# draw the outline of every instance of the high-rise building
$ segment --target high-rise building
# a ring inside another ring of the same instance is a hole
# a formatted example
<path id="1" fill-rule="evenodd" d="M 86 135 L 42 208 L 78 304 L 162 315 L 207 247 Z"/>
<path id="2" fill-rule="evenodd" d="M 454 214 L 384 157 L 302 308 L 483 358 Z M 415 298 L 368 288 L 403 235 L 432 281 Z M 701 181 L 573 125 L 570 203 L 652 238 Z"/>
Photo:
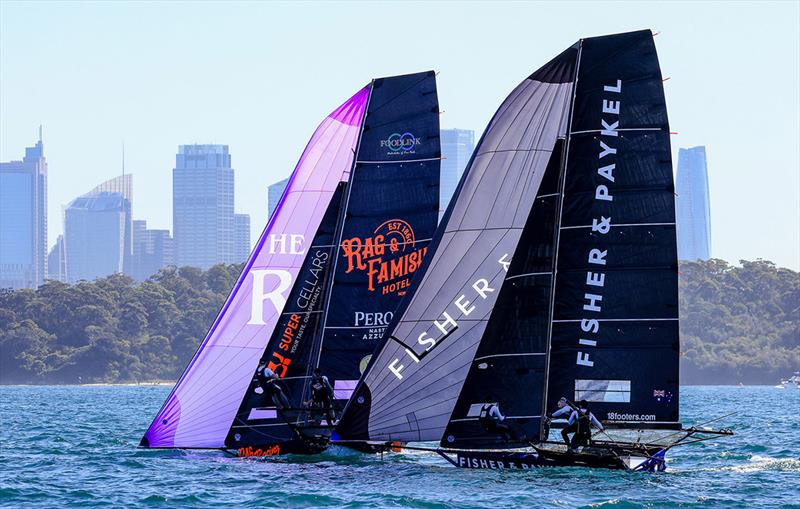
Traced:
<path id="1" fill-rule="evenodd" d="M 700 146 L 691 148 L 679 150 L 678 165 L 676 183 L 676 202 L 678 246 L 678 259 L 687 261 L 706 260 L 711 257 L 710 201 L 705 146 Z"/>
<path id="2" fill-rule="evenodd" d="M 131 267 L 131 276 L 138 281 L 143 281 L 155 274 L 161 269 L 174 263 L 174 243 L 169 230 L 159 229 L 147 229 L 147 223 L 143 220 L 133 220 L 133 253 Z"/>
<path id="3" fill-rule="evenodd" d="M 130 243 L 131 230 L 130 223 L 131 204 L 126 191 L 130 191 L 130 185 L 125 186 L 124 181 L 130 179 L 131 175 L 126 175 L 101 185 L 72 201 L 65 210 L 64 227 L 64 235 L 66 246 L 67 278 L 69 282 L 93 279 L 124 271 Z M 102 189 L 117 189 L 122 192 L 107 191 Z"/>
<path id="4" fill-rule="evenodd" d="M 244 262 L 250 254 L 251 247 L 250 242 L 250 216 L 247 214 L 235 214 L 234 219 L 234 228 L 235 262 L 238 263 Z"/>
<path id="5" fill-rule="evenodd" d="M 446 209 L 470 158 L 474 149 L 475 142 L 474 137 L 474 131 L 461 129 L 441 129 L 440 134 L 441 147 L 443 159 L 441 163 L 440 192 L 440 217 Z"/>
<path id="6" fill-rule="evenodd" d="M 48 256 L 47 271 L 48 269 L 47 279 L 54 280 L 67 283 L 68 279 L 67 275 L 66 252 L 66 248 L 63 235 L 59 235 Z"/>
<path id="7" fill-rule="evenodd" d="M 35 146 L 26 148 L 23 160 L 0 163 L 0 288 L 35 288 L 43 282 L 47 272 L 47 164 L 44 156 L 40 128 L 39 139 Z"/>
<path id="8" fill-rule="evenodd" d="M 180 145 L 173 171 L 173 228 L 176 262 L 177 266 L 194 266 L 205 270 L 217 263 L 231 263 L 235 262 L 234 249 L 234 171 L 231 167 L 231 158 L 228 145 Z"/>
<path id="9" fill-rule="evenodd" d="M 280 200 L 285 189 L 288 184 L 289 179 L 287 178 L 268 186 L 268 219 L 271 217 Z"/>

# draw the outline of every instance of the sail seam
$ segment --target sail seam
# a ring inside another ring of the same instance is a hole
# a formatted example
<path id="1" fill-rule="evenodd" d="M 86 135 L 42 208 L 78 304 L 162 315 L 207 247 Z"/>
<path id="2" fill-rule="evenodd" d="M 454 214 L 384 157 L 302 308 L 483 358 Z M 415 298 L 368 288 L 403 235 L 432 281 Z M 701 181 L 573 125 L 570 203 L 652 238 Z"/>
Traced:
<path id="1" fill-rule="evenodd" d="M 613 227 L 626 227 L 649 226 L 674 226 L 677 224 L 674 222 L 666 222 L 664 223 L 619 223 L 621 224 L 611 223 L 610 226 Z M 591 228 L 596 225 L 580 225 L 576 226 L 568 226 L 560 227 L 561 230 L 572 229 L 587 228 Z"/>
<path id="2" fill-rule="evenodd" d="M 662 131 L 662 128 L 619 128 L 613 130 L 619 132 L 625 131 L 627 132 L 634 131 Z M 592 133 L 598 133 L 604 131 L 601 129 L 595 129 L 591 130 L 587 130 L 570 132 L 570 135 Z"/>
<path id="3" fill-rule="evenodd" d="M 676 317 L 674 318 L 632 318 L 628 319 L 616 318 L 606 318 L 594 319 L 600 322 L 610 321 L 621 322 L 655 321 L 676 321 L 680 319 Z M 581 322 L 581 319 L 570 319 L 566 320 L 553 320 L 553 323 L 574 323 Z"/>
<path id="4" fill-rule="evenodd" d="M 397 160 L 389 160 L 371 161 L 367 161 L 357 160 L 356 163 L 359 164 L 384 164 L 407 163 L 423 162 L 434 161 L 439 161 L 444 159 L 441 157 L 434 158 L 411 159 Z"/>

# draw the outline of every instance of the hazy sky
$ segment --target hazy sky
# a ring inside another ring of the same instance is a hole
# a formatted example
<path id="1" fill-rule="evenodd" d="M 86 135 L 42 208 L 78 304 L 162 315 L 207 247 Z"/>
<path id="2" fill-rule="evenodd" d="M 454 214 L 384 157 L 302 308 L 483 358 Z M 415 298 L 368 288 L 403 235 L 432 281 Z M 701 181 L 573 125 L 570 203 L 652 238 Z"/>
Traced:
<path id="1" fill-rule="evenodd" d="M 134 175 L 134 218 L 147 220 L 150 227 L 171 228 L 171 173 L 179 143 L 228 143 L 236 173 L 236 210 L 251 214 L 254 236 L 262 229 L 266 213 L 266 186 L 290 174 L 312 131 L 324 116 L 374 77 L 437 69 L 443 126 L 483 130 L 494 110 L 518 82 L 579 38 L 647 28 L 662 32 L 656 39 L 666 86 L 675 160 L 678 148 L 706 144 L 710 173 L 713 256 L 729 260 L 764 258 L 800 270 L 800 2 L 549 3 L 447 2 L 437 3 L 374 3 L 12 2 L 0 0 L 0 161 L 17 160 L 36 139 L 39 123 L 44 125 L 45 154 L 49 165 L 49 243 L 62 231 L 62 207 L 100 182 L 121 173 L 121 145 L 125 142 L 126 170 Z"/>

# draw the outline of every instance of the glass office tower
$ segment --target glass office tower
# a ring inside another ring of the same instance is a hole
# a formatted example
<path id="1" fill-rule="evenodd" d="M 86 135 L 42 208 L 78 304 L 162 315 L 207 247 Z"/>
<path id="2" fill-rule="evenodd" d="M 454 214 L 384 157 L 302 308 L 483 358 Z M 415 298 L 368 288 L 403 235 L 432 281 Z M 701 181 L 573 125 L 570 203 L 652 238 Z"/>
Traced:
<path id="1" fill-rule="evenodd" d="M 676 183 L 676 205 L 678 244 L 678 256 L 680 260 L 692 261 L 709 259 L 711 255 L 710 206 L 710 197 L 707 170 L 706 150 L 703 146 L 679 150 L 678 165 Z"/>
<path id="2" fill-rule="evenodd" d="M 176 160 L 176 165 L 173 171 L 173 233 L 177 266 L 194 266 L 205 270 L 217 263 L 235 263 L 236 259 L 234 249 L 234 171 L 231 167 L 231 158 L 228 145 L 180 145 Z"/>
<path id="3" fill-rule="evenodd" d="M 44 156 L 40 130 L 39 139 L 35 146 L 26 148 L 23 160 L 0 163 L 0 288 L 35 288 L 43 282 L 47 272 L 47 164 Z"/>

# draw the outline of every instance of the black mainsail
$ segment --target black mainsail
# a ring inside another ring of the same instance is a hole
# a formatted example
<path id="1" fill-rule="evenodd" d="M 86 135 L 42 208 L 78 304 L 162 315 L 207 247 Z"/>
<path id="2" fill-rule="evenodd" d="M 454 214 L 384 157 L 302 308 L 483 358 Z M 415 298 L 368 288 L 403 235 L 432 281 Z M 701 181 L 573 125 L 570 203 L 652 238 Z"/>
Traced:
<path id="1" fill-rule="evenodd" d="M 415 293 L 404 303 L 347 408 L 339 434 L 344 440 L 409 441 L 437 440 L 449 448 L 486 448 L 525 445 L 542 440 L 543 416 L 558 397 L 589 400 L 596 415 L 618 426 L 678 427 L 678 385 L 677 262 L 669 133 L 660 70 L 650 30 L 581 40 L 521 83 L 502 104 L 478 145 L 440 227 Z M 486 403 L 499 404 L 514 435 L 513 443 L 481 425 L 479 413 Z"/>

